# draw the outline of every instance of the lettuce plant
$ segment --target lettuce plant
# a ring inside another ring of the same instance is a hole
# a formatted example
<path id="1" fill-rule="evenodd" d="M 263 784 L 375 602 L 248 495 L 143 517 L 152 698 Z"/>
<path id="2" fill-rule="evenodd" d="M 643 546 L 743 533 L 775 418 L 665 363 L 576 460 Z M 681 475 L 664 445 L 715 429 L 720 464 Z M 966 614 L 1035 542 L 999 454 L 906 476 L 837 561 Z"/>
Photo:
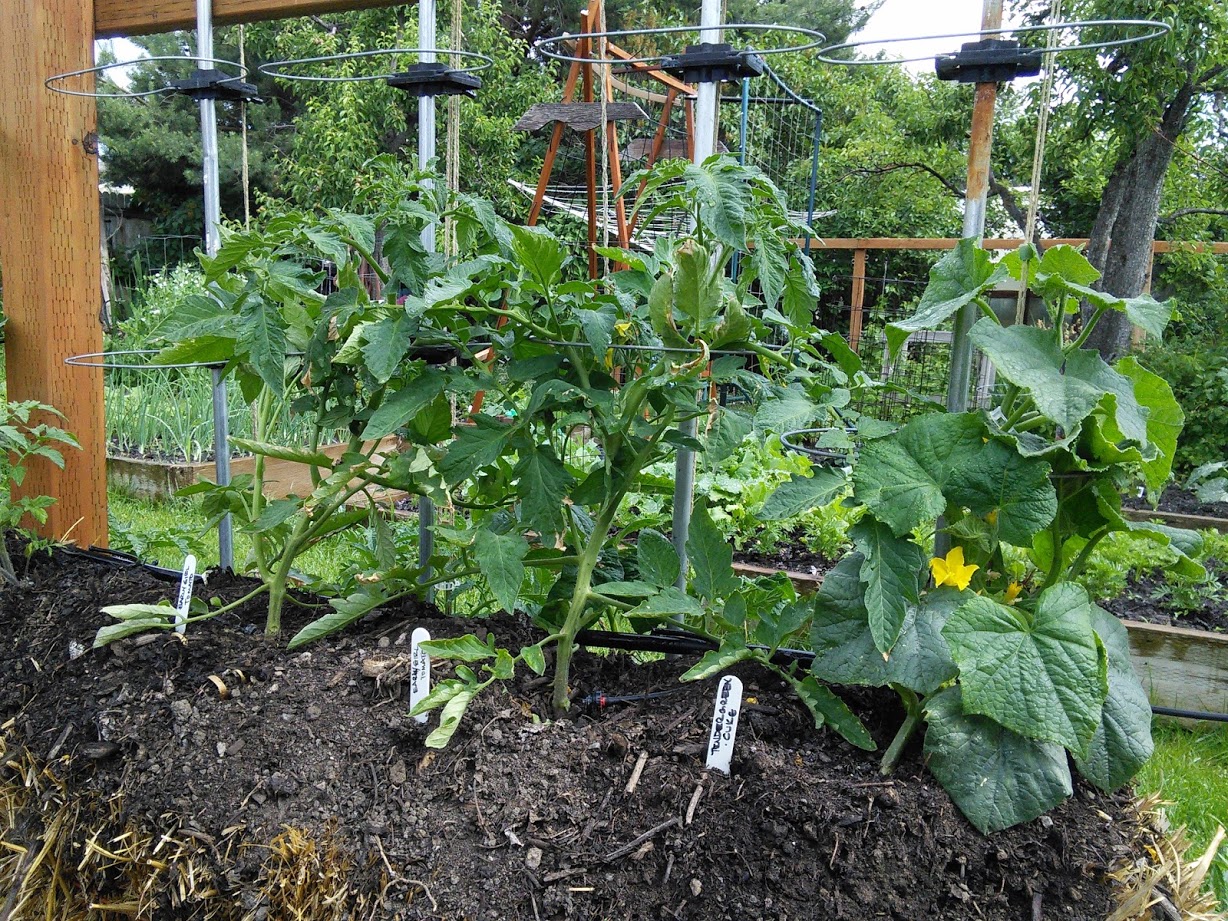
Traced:
<path id="1" fill-rule="evenodd" d="M 1114 789 L 1131 778 L 1151 753 L 1148 699 L 1130 667 L 1125 628 L 1095 604 L 1077 580 L 1092 551 L 1109 534 L 1124 533 L 1171 548 L 1181 570 L 1195 572 L 1193 533 L 1127 521 L 1121 514 L 1121 490 L 1139 481 L 1154 492 L 1168 479 L 1183 415 L 1166 383 L 1129 356 L 1110 364 L 1083 346 L 1096 323 L 1109 311 L 1121 311 L 1152 336 L 1160 337 L 1171 311 L 1149 297 L 1120 299 L 1091 288 L 1098 275 L 1080 252 L 1057 245 L 1040 257 L 1028 246 L 996 264 L 969 239 L 937 264 L 914 317 L 888 329 L 889 346 L 897 350 L 910 332 L 938 326 L 967 303 L 986 314 L 971 330 L 972 342 L 991 360 L 1002 387 L 992 406 L 968 412 L 925 414 L 885 436 L 866 438 L 852 476 L 853 498 L 866 512 L 849 533 L 855 548 L 826 578 L 816 600 L 811 634 L 816 678 L 835 683 L 889 686 L 898 691 L 908 715 L 882 762 L 888 772 L 913 734 L 924 729 L 927 763 L 972 823 L 987 832 L 1036 817 L 1072 792 L 1067 752 L 1081 773 L 1100 788 Z M 1019 278 L 1026 268 L 1028 287 L 1043 297 L 1050 315 L 1047 326 L 1003 325 L 990 309 L 985 294 L 1009 273 Z M 1031 562 L 1029 575 L 1013 573 L 1007 548 L 1020 548 Z M 1093 305 L 1091 319 L 1080 328 L 1072 324 L 1081 301 Z M 929 535 L 936 532 L 940 551 L 931 553 Z"/>

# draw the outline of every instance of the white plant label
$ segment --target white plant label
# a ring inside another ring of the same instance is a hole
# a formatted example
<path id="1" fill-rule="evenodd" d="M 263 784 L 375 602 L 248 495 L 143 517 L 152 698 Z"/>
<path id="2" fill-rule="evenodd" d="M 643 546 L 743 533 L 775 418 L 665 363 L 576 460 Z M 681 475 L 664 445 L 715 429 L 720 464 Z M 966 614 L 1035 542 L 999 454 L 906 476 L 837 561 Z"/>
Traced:
<path id="1" fill-rule="evenodd" d="M 430 656 L 419 645 L 430 640 L 430 633 L 424 628 L 419 627 L 414 629 L 411 635 L 409 704 L 411 709 L 427 696 L 430 690 Z M 427 722 L 427 714 L 419 714 L 413 718 L 419 723 Z"/>
<path id="2" fill-rule="evenodd" d="M 715 701 L 714 712 L 710 731 L 706 764 L 707 768 L 729 775 L 741 705 L 743 686 L 741 680 L 734 676 L 725 676 L 719 681 Z"/>
<path id="3" fill-rule="evenodd" d="M 189 613 L 193 591 L 196 568 L 196 557 L 190 553 L 185 558 L 176 606 L 176 632 L 183 635 L 186 630 L 186 623 Z"/>

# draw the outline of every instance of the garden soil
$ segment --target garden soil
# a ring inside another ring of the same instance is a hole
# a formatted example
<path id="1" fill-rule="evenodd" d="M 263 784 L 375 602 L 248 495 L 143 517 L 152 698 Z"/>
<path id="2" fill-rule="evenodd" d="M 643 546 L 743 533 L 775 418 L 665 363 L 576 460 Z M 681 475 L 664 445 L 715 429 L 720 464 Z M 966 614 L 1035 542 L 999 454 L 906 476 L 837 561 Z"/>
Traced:
<path id="1" fill-rule="evenodd" d="M 714 683 L 705 681 L 653 700 L 575 709 L 572 719 L 548 719 L 548 686 L 531 677 L 493 688 L 475 701 L 450 746 L 438 752 L 422 746 L 429 728 L 406 717 L 404 678 L 410 630 L 425 625 L 437 638 L 488 629 L 509 646 L 529 639 L 529 629 L 510 621 L 454 622 L 415 602 L 392 606 L 343 635 L 295 653 L 262 635 L 263 604 L 190 628 L 185 640 L 160 633 L 90 650 L 102 604 L 166 600 L 176 586 L 138 567 L 107 566 L 59 551 L 30 560 L 24 585 L 0 589 L 0 775 L 9 808 L 0 810 L 0 869 L 31 880 L 26 890 L 0 891 L 0 917 L 21 906 L 42 918 L 34 890 L 40 878 L 63 904 L 120 905 L 121 914 L 80 911 L 63 917 L 117 918 L 324 919 L 818 919 L 1071 919 L 1104 921 L 1115 899 L 1106 874 L 1130 856 L 1136 817 L 1125 795 L 1105 796 L 1080 783 L 1070 801 L 1036 821 L 985 838 L 970 827 L 925 768 L 915 745 L 892 778 L 879 775 L 877 759 L 812 726 L 803 709 L 767 673 L 744 669 L 744 711 L 730 777 L 703 771 Z M 573 671 L 576 695 L 628 695 L 676 688 L 687 660 L 639 663 L 629 654 L 580 653 Z M 882 747 L 902 719 L 888 694 L 850 698 Z M 197 595 L 237 598 L 253 583 L 213 572 Z M 289 606 L 290 632 L 318 612 Z"/>

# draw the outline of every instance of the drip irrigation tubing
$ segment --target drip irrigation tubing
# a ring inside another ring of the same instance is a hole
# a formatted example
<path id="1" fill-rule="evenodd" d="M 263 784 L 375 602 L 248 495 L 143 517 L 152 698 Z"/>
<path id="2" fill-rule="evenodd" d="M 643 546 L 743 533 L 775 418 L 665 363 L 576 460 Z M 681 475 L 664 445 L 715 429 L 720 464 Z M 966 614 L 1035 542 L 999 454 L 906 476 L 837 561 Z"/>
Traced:
<path id="1" fill-rule="evenodd" d="M 180 571 L 145 562 L 132 554 L 91 545 L 87 550 L 71 546 L 65 546 L 57 548 L 68 556 L 85 559 L 118 569 L 141 568 L 161 579 L 177 582 L 183 577 Z M 205 576 L 202 572 L 194 575 L 194 581 L 202 584 L 205 580 Z"/>

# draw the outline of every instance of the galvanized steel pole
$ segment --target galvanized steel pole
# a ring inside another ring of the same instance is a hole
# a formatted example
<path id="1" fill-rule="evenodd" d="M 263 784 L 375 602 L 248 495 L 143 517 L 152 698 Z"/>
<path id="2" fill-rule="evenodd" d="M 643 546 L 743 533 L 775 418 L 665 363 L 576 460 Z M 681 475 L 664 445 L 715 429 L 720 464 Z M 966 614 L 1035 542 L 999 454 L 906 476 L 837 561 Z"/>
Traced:
<path id="1" fill-rule="evenodd" d="M 695 451 L 680 447 L 677 454 L 673 506 L 672 533 L 673 543 L 681 563 L 677 586 L 686 589 L 688 562 L 686 547 L 692 513 L 696 463 Z M 700 165 L 715 151 L 720 83 L 715 81 L 705 81 L 697 84 L 695 110 L 695 136 L 693 140 L 693 162 Z M 720 42 L 721 0 L 703 0 L 701 12 L 699 40 L 701 44 L 714 44 Z M 679 433 L 686 438 L 695 438 L 698 428 L 698 416 L 693 416 L 679 425 Z"/>
<path id="2" fill-rule="evenodd" d="M 212 256 L 217 253 L 220 243 L 220 184 L 219 180 L 216 105 L 213 98 L 202 98 L 200 102 L 203 183 L 204 238 L 206 254 Z M 215 473 L 218 486 L 227 486 L 231 481 L 226 382 L 220 369 L 214 367 L 211 371 L 214 432 Z M 200 71 L 214 68 L 214 53 L 211 0 L 197 0 L 197 66 Z M 228 512 L 218 523 L 219 565 L 224 569 L 233 569 L 234 564 L 232 519 Z"/>
<path id="3" fill-rule="evenodd" d="M 420 170 L 426 171 L 436 156 L 436 99 L 432 94 L 418 98 L 418 165 Z M 432 575 L 431 560 L 433 553 L 433 527 L 435 520 L 435 511 L 432 499 L 420 495 L 418 522 L 420 581 L 429 581 Z M 419 0 L 419 62 L 432 63 L 436 61 L 436 0 Z M 432 222 L 422 230 L 422 243 L 427 252 L 434 252 L 436 248 L 436 227 Z M 433 598 L 434 592 L 428 588 L 427 599 Z"/>

